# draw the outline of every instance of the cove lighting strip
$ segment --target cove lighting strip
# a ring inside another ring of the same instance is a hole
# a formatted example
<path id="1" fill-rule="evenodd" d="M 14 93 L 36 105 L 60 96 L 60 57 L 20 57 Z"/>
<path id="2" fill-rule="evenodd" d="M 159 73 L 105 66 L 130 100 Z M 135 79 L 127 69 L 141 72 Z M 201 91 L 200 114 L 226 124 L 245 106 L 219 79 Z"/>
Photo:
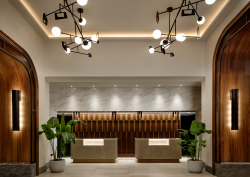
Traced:
<path id="1" fill-rule="evenodd" d="M 83 146 L 104 146 L 104 139 L 83 139 Z"/>

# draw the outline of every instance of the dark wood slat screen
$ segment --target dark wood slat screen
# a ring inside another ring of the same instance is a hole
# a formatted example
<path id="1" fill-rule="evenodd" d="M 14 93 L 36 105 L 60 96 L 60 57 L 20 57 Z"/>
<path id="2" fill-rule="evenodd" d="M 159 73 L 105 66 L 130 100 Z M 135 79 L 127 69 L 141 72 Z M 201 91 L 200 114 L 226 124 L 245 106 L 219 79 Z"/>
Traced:
<path id="1" fill-rule="evenodd" d="M 171 113 L 163 113 L 159 114 L 149 113 L 143 113 L 143 116 L 137 120 L 137 114 L 131 113 L 126 114 L 122 113 L 122 114 L 117 113 L 117 122 L 113 117 L 112 119 L 112 114 L 105 113 L 99 114 L 88 114 L 73 114 L 73 117 L 86 122 L 88 127 L 84 127 L 83 125 L 79 123 L 73 128 L 73 132 L 75 132 L 77 138 L 91 138 L 95 139 L 102 138 L 118 138 L 118 157 L 133 157 L 135 154 L 134 150 L 135 142 L 135 138 L 180 138 L 180 134 L 179 134 L 177 129 L 181 129 L 181 119 L 180 113 L 173 114 Z"/>

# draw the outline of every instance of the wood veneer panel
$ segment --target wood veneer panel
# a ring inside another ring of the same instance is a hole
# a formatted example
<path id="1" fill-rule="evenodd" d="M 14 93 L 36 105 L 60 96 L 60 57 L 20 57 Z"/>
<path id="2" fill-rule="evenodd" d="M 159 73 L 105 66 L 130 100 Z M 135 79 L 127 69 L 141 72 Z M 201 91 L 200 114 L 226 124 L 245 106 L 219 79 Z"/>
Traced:
<path id="1" fill-rule="evenodd" d="M 213 68 L 213 172 L 215 172 L 215 162 L 250 162 L 250 154 L 246 148 L 250 146 L 249 139 L 250 139 L 249 135 L 250 131 L 248 127 L 250 126 L 249 117 L 250 112 L 249 109 L 250 105 L 249 101 L 250 79 L 250 58 L 249 43 L 250 45 L 249 34 L 249 24 L 240 32 L 236 36 L 232 36 L 249 21 L 249 16 L 250 2 L 243 9 L 229 24 L 222 33 L 217 43 L 214 55 Z M 229 95 L 231 89 L 239 89 L 239 130 L 232 132 L 230 124 L 231 120 L 230 99 Z M 224 47 L 225 47 L 221 60 L 221 75 L 220 74 L 220 57 Z M 233 37 L 229 42 L 226 47 L 224 46 L 231 37 Z M 221 76 L 221 88 L 219 80 Z M 220 99 L 220 103 L 214 104 L 219 101 Z"/>
<path id="2" fill-rule="evenodd" d="M 117 122 L 114 121 L 109 114 L 92 114 L 81 116 L 82 120 L 89 120 L 85 122 L 87 122 L 88 128 L 86 129 L 84 128 L 74 129 L 74 133 L 76 129 L 83 132 L 77 132 L 77 137 L 90 138 L 118 138 L 118 153 L 120 157 L 129 157 L 134 156 L 135 137 L 136 138 L 173 138 L 178 136 L 176 130 L 174 130 L 176 134 L 166 131 L 168 125 L 168 130 L 171 130 L 171 123 L 172 122 L 167 119 L 171 120 L 172 114 L 143 114 L 143 117 L 140 117 L 139 121 L 137 121 L 137 114 L 117 114 Z M 180 126 L 180 122 L 175 121 L 174 123 L 175 127 L 172 127 L 172 129 L 176 129 Z"/>

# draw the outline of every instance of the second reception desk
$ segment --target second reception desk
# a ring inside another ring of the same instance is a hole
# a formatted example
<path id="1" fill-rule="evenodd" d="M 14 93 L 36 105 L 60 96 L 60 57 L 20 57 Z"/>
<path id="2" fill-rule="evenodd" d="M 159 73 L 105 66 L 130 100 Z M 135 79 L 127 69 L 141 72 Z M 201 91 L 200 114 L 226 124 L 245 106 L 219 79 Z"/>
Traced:
<path id="1" fill-rule="evenodd" d="M 117 152 L 117 142 L 118 142 L 116 138 L 112 139 L 76 139 L 76 140 L 75 144 L 71 143 L 71 159 L 73 159 L 73 162 L 76 163 L 114 163 L 117 158 L 118 153 Z"/>
<path id="2" fill-rule="evenodd" d="M 182 139 L 177 138 L 171 139 L 144 139 L 136 138 L 135 141 L 135 156 L 138 161 L 138 163 L 178 163 L 181 158 L 182 155 L 181 146 L 176 145 L 177 142 Z"/>

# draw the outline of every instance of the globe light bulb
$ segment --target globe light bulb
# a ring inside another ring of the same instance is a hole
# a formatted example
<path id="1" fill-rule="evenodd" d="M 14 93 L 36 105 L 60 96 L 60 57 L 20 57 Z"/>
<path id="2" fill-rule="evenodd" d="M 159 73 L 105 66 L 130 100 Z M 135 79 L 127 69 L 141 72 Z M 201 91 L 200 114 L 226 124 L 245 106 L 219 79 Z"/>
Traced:
<path id="1" fill-rule="evenodd" d="M 77 0 L 77 3 L 81 6 L 85 6 L 88 2 L 88 0 Z"/>
<path id="2" fill-rule="evenodd" d="M 149 51 L 152 55 L 153 54 L 155 50 L 154 48 L 150 48 Z"/>
<path id="3" fill-rule="evenodd" d="M 216 0 L 205 0 L 206 4 L 210 5 L 214 3 Z"/>
<path id="4" fill-rule="evenodd" d="M 179 33 L 181 34 L 177 34 L 176 39 L 177 41 L 181 42 L 185 41 L 186 37 L 184 33 Z"/>
<path id="5" fill-rule="evenodd" d="M 153 32 L 153 36 L 155 39 L 159 39 L 161 36 L 161 31 L 160 30 L 156 30 Z"/>
<path id="6" fill-rule="evenodd" d="M 93 35 L 91 38 L 91 39 L 93 43 L 97 43 L 98 39 L 98 36 L 97 35 Z"/>
<path id="7" fill-rule="evenodd" d="M 75 40 L 76 45 L 77 44 L 81 44 L 82 43 L 82 39 L 80 37 L 76 37 Z"/>
<path id="8" fill-rule="evenodd" d="M 60 28 L 56 27 L 53 27 L 52 30 L 52 34 L 55 36 L 60 36 L 61 35 L 61 31 Z"/>
<path id="9" fill-rule="evenodd" d="M 199 17 L 202 18 L 199 22 L 199 18 L 197 21 L 198 24 L 200 25 L 204 24 L 205 20 L 205 17 L 201 16 L 203 17 Z"/>
<path id="10" fill-rule="evenodd" d="M 160 46 L 161 44 L 165 50 L 166 49 L 170 47 L 170 41 L 165 39 L 164 39 L 160 42 Z M 165 45 L 164 43 L 165 41 Z M 166 42 L 167 42 L 167 43 L 166 44 Z"/>
<path id="11" fill-rule="evenodd" d="M 82 48 L 86 50 L 89 50 L 91 47 L 91 42 L 88 40 L 87 40 L 83 41 L 83 43 Z"/>
<path id="12" fill-rule="evenodd" d="M 86 25 L 86 21 L 85 18 L 81 17 L 79 20 L 79 24 L 82 26 Z"/>
<path id="13" fill-rule="evenodd" d="M 65 53 L 70 54 L 71 51 L 70 48 L 67 48 L 67 52 L 66 50 Z"/>

